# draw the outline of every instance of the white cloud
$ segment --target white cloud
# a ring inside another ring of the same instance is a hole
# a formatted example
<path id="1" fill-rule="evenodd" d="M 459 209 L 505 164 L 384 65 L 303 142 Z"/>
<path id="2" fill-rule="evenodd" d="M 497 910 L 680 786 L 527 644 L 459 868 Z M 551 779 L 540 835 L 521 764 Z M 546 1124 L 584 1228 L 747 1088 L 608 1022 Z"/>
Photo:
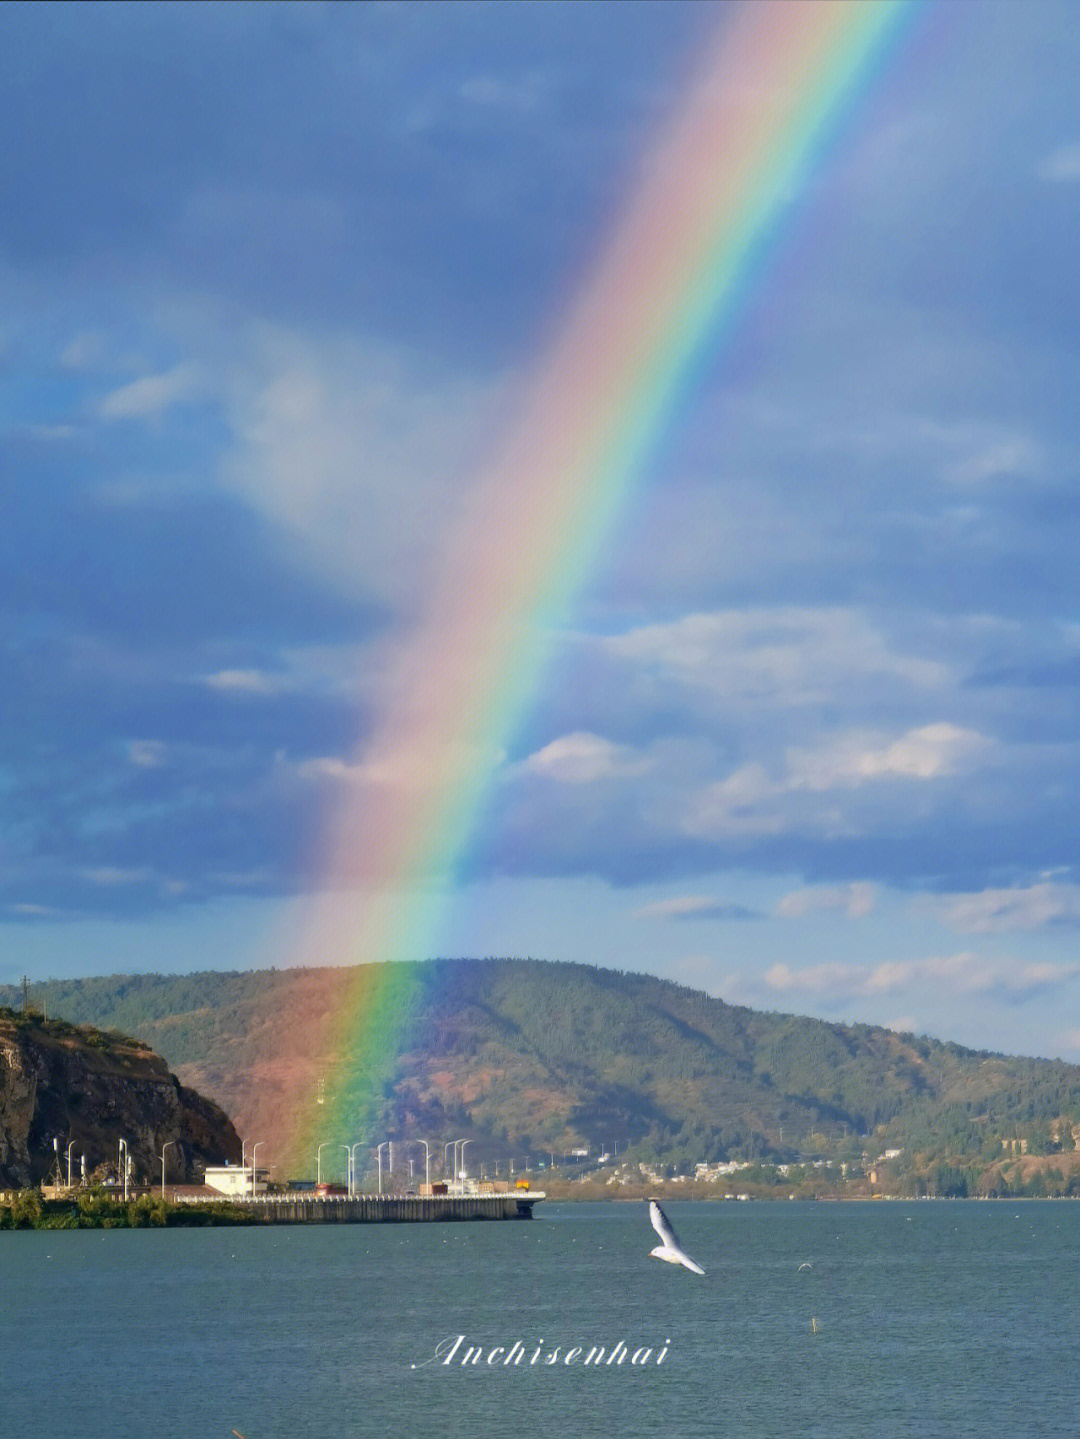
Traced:
<path id="1" fill-rule="evenodd" d="M 130 742 L 128 753 L 130 763 L 139 768 L 160 768 L 166 764 L 168 753 L 166 745 L 161 741 L 139 740 Z"/>
<path id="2" fill-rule="evenodd" d="M 788 824 L 779 802 L 784 794 L 784 788 L 771 781 L 762 764 L 753 762 L 740 767 L 723 780 L 706 787 L 689 799 L 682 825 L 687 833 L 712 837 L 781 834 Z"/>
<path id="3" fill-rule="evenodd" d="M 342 758 L 334 756 L 322 756 L 301 761 L 292 766 L 295 773 L 304 780 L 323 781 L 327 780 L 343 784 L 359 784 L 377 782 L 383 777 L 369 765 L 359 764 L 351 764 Z M 279 768 L 287 764 L 284 757 L 279 755 L 278 760 Z"/>
<path id="4" fill-rule="evenodd" d="M 838 787 L 855 787 L 870 781 L 885 779 L 937 780 L 971 768 L 987 758 L 993 748 L 991 742 L 979 733 L 944 721 L 911 729 L 892 742 L 858 735 L 848 735 L 828 742 L 817 751 L 789 750 L 789 788 L 822 791 Z"/>
<path id="5" fill-rule="evenodd" d="M 788 750 L 785 768 L 775 777 L 759 761 L 746 762 L 720 781 L 704 786 L 687 800 L 681 824 L 686 833 L 712 837 L 780 834 L 799 824 L 833 836 L 860 832 L 855 819 L 839 804 L 839 796 L 870 785 L 898 781 L 923 783 L 940 780 L 973 768 L 993 753 L 992 743 L 977 733 L 944 722 L 912 729 L 893 741 L 857 733 L 826 740 L 817 750 Z"/>
<path id="6" fill-rule="evenodd" d="M 152 877 L 152 873 L 147 867 L 127 868 L 112 866 L 85 867 L 80 873 L 82 878 L 93 884 L 105 887 L 122 887 L 146 882 Z"/>
<path id="7" fill-rule="evenodd" d="M 651 766 L 651 762 L 628 747 L 615 744 L 600 736 L 585 732 L 575 732 L 557 738 L 523 761 L 522 768 L 530 773 L 539 774 L 565 784 L 588 784 L 607 779 L 629 777 L 645 773 Z"/>
<path id="8" fill-rule="evenodd" d="M 1006 435 L 994 439 L 948 466 L 945 472 L 946 478 L 959 485 L 974 487 L 996 479 L 1038 477 L 1044 470 L 1044 457 L 1041 448 L 1023 435 Z"/>
<path id="9" fill-rule="evenodd" d="M 256 670 L 228 669 L 203 677 L 203 683 L 216 690 L 236 693 L 256 695 L 267 695 L 279 692 L 285 685 L 280 677 Z"/>
<path id="10" fill-rule="evenodd" d="M 783 963 L 773 965 L 764 976 L 766 984 L 772 991 L 806 993 L 834 1000 L 872 997 L 922 985 L 955 995 L 998 994 L 1019 999 L 1040 990 L 1059 988 L 1080 973 L 1080 963 L 1020 963 L 1008 958 L 984 958 L 968 951 L 918 960 L 887 962 L 868 966 L 833 961 L 797 969 Z"/>
<path id="11" fill-rule="evenodd" d="M 869 882 L 854 882 L 846 885 L 808 888 L 791 892 L 783 896 L 777 904 L 777 914 L 784 918 L 800 918 L 811 912 L 819 910 L 841 910 L 850 918 L 861 918 L 872 912 L 877 902 L 877 886 Z"/>
<path id="12" fill-rule="evenodd" d="M 995 479 L 1038 479 L 1046 473 L 1047 461 L 1044 445 L 1027 432 L 989 420 L 942 420 L 923 416 L 912 425 L 915 435 L 930 447 L 929 454 L 936 457 L 940 475 L 951 485 L 974 489 Z"/>
<path id="13" fill-rule="evenodd" d="M 831 702 L 842 685 L 871 678 L 892 680 L 922 689 L 938 688 L 949 675 L 945 665 L 893 651 L 883 636 L 855 611 L 844 609 L 799 609 L 788 607 L 690 614 L 672 623 L 642 627 L 604 642 L 610 652 L 676 680 L 721 693 L 727 705 L 735 703 L 801 705 Z"/>
<path id="14" fill-rule="evenodd" d="M 706 917 L 722 914 L 725 906 L 711 896 L 681 896 L 648 904 L 634 911 L 632 917 L 636 919 Z"/>
<path id="15" fill-rule="evenodd" d="M 427 748 L 416 750 L 402 745 L 374 758 L 351 761 L 339 756 L 322 756 L 293 762 L 280 752 L 275 761 L 279 774 L 293 775 L 306 782 L 328 782 L 334 785 L 356 787 L 369 786 L 404 792 L 426 792 L 445 775 L 481 771 L 493 773 L 505 762 L 505 751 L 491 746 L 461 743 L 453 746 L 446 746 L 437 754 Z"/>
<path id="16" fill-rule="evenodd" d="M 100 417 L 109 420 L 152 418 L 175 405 L 196 397 L 203 387 L 199 369 L 191 363 L 183 363 L 166 372 L 143 376 L 112 391 L 103 399 L 99 407 Z"/>
<path id="17" fill-rule="evenodd" d="M 986 933 L 1013 930 L 1032 930 L 1054 925 L 1080 925 L 1080 885 L 1045 882 L 1025 887 L 990 889 L 975 893 L 947 895 L 935 906 L 944 922 L 956 929 L 971 933 Z"/>

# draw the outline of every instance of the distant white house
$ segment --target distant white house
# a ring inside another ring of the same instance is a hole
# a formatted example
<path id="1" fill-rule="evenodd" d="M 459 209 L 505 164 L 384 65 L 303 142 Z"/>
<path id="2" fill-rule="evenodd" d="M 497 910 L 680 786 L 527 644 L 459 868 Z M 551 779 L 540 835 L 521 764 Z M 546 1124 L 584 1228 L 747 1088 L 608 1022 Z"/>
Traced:
<path id="1" fill-rule="evenodd" d="M 207 1167 L 205 1174 L 205 1185 L 225 1195 L 242 1197 L 266 1192 L 270 1169 L 260 1167 L 255 1170 L 254 1175 L 251 1166 L 238 1166 L 226 1165 L 218 1167 Z"/>

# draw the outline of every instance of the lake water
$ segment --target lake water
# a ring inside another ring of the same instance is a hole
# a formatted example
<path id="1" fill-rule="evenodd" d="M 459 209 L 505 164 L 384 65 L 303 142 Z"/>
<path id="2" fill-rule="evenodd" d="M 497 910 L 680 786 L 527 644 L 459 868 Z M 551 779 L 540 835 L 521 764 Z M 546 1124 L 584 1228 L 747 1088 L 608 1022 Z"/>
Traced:
<path id="1" fill-rule="evenodd" d="M 685 1248 L 708 1270 L 703 1279 L 646 1257 L 655 1240 L 644 1204 L 541 1204 L 533 1222 L 168 1231 L 40 1232 L 0 1234 L 0 1433 L 27 1439 L 67 1432 L 94 1439 L 291 1439 L 347 1439 L 370 1435 L 571 1434 L 577 1436 L 699 1436 L 864 1438 L 867 1433 L 940 1439 L 1000 1433 L 1014 1438 L 1075 1432 L 1080 1410 L 1079 1202 L 671 1204 L 666 1206 Z M 589 1348 L 621 1343 L 644 1364 L 582 1364 Z M 469 1345 L 483 1354 L 480 1366 L 458 1362 Z M 450 1366 L 431 1356 L 445 1352 L 463 1335 Z M 518 1341 L 521 1364 L 502 1362 Z"/>

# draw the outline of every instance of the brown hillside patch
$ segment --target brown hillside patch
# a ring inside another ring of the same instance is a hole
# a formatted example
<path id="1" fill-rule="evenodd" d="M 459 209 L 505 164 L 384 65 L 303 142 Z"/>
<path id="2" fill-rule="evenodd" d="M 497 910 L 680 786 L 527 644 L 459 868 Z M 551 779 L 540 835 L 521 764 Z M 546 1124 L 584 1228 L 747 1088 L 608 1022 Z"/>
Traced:
<path id="1" fill-rule="evenodd" d="M 1018 1157 L 1013 1163 L 1012 1173 L 1021 1173 L 1026 1182 L 1036 1173 L 1055 1169 L 1067 1176 L 1075 1172 L 1080 1172 L 1080 1151 L 1074 1150 L 1047 1155 Z"/>

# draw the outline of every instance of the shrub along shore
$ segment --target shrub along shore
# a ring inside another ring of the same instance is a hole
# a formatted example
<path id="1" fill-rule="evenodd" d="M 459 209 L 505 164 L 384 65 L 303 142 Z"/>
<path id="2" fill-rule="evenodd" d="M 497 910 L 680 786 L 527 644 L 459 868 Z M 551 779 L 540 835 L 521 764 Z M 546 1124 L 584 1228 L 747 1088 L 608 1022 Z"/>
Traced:
<path id="1" fill-rule="evenodd" d="M 99 1191 L 87 1190 L 72 1198 L 47 1199 L 36 1188 L 18 1192 L 8 1201 L 0 1201 L 0 1230 L 39 1229 L 52 1230 L 250 1225 L 259 1221 L 250 1211 L 227 1201 L 195 1204 L 175 1204 L 157 1196 L 145 1195 L 126 1201 Z"/>

